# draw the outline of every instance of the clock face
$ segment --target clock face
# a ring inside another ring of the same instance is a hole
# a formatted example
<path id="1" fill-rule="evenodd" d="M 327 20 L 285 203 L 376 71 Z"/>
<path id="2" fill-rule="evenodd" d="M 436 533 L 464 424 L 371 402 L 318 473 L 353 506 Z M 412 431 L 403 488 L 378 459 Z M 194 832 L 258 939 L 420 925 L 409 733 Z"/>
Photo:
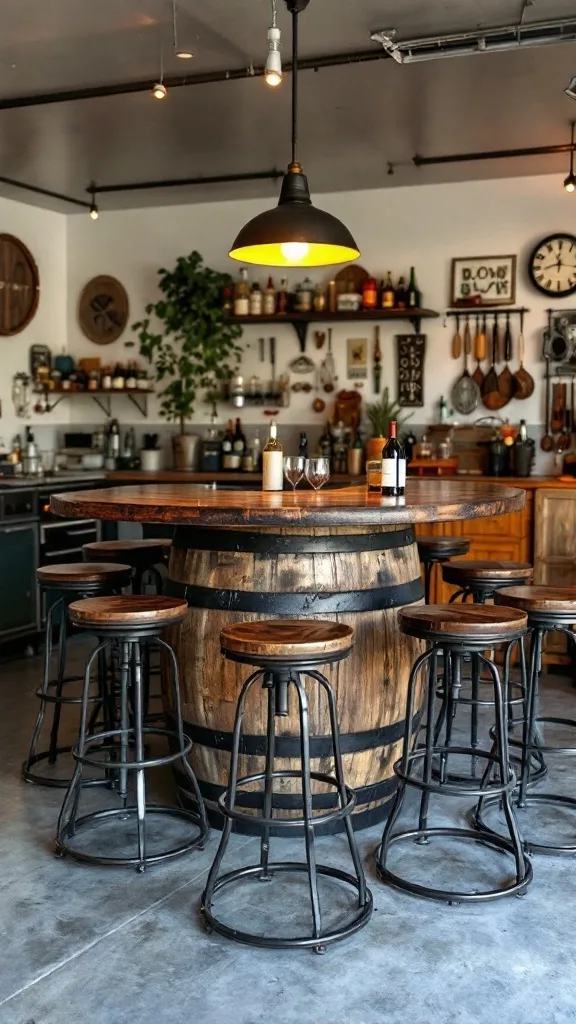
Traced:
<path id="1" fill-rule="evenodd" d="M 558 233 L 542 240 L 534 250 L 529 261 L 529 273 L 532 281 L 536 288 L 548 296 L 555 297 L 564 297 L 576 293 L 576 237 L 568 234 Z"/>

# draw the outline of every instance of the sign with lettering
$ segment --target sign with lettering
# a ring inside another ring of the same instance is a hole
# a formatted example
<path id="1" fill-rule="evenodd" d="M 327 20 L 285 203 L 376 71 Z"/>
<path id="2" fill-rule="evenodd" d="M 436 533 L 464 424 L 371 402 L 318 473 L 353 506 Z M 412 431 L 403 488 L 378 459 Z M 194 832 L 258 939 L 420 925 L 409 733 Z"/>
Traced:
<path id="1" fill-rule="evenodd" d="M 450 302 L 451 306 L 464 304 L 507 305 L 515 303 L 516 283 L 516 255 L 464 258 L 453 258 L 452 263 L 451 288 Z"/>
<path id="2" fill-rule="evenodd" d="M 403 407 L 422 407 L 424 403 L 423 385 L 424 381 L 424 364 L 426 345 L 426 335 L 396 335 L 397 353 L 397 386 L 398 404 Z"/>

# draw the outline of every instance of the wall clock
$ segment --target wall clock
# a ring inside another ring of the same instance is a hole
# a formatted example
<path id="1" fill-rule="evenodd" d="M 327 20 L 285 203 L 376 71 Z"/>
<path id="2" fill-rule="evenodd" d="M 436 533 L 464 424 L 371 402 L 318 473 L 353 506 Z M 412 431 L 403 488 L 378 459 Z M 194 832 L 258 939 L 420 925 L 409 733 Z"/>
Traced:
<path id="1" fill-rule="evenodd" d="M 80 296 L 78 316 L 81 329 L 90 340 L 99 345 L 105 345 L 116 341 L 122 334 L 128 321 L 129 309 L 128 296 L 122 284 L 112 276 L 100 275 L 90 280 L 85 286 Z"/>
<path id="2" fill-rule="evenodd" d="M 8 234 L 0 234 L 0 336 L 9 336 L 19 333 L 29 324 L 36 312 L 39 299 L 39 278 L 37 266 L 30 252 L 20 240 Z"/>
<path id="3" fill-rule="evenodd" d="M 559 232 L 542 239 L 534 249 L 529 259 L 528 270 L 532 282 L 537 289 L 549 297 L 560 298 L 568 296 L 576 292 L 576 236 Z"/>

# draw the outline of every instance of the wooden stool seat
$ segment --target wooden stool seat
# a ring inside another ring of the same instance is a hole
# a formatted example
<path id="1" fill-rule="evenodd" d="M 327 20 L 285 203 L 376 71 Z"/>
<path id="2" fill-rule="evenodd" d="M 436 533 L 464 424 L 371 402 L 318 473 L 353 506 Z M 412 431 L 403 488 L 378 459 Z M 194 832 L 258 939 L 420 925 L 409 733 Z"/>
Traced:
<path id="1" fill-rule="evenodd" d="M 131 578 L 131 566 L 127 564 L 108 562 L 84 562 L 80 563 L 67 563 L 40 567 L 37 571 L 37 579 L 40 584 L 54 588 L 75 588 L 84 584 L 91 585 L 107 583 L 112 586 L 123 587 L 129 585 Z"/>
<path id="2" fill-rule="evenodd" d="M 529 563 L 506 561 L 453 560 L 442 566 L 443 581 L 463 587 L 468 586 L 476 582 L 486 583 L 510 580 L 512 582 L 520 580 L 531 580 L 533 575 L 533 568 Z"/>
<path id="3" fill-rule="evenodd" d="M 527 626 L 527 614 L 519 609 L 472 604 L 444 604 L 412 606 L 401 609 L 398 614 L 398 620 L 402 632 L 425 640 L 432 634 L 456 636 L 464 639 L 496 642 L 502 638 L 508 639 L 522 632 Z"/>
<path id="4" fill-rule="evenodd" d="M 136 568 L 153 565 L 163 561 L 166 553 L 170 548 L 172 541 L 168 538 L 151 538 L 147 539 L 108 540 L 91 542 L 83 546 L 83 553 L 87 560 L 102 561 L 119 558 Z"/>
<path id="5" fill-rule="evenodd" d="M 330 656 L 336 653 L 350 650 L 353 644 L 354 632 L 352 628 L 344 624 L 312 620 L 263 620 L 265 621 L 243 622 L 225 627 L 220 634 L 222 650 L 245 655 L 284 658 L 296 657 L 303 658 L 310 656 L 317 657 L 324 654 Z"/>
<path id="6" fill-rule="evenodd" d="M 470 540 L 465 538 L 446 536 L 418 535 L 416 539 L 420 561 L 442 561 L 447 560 L 455 555 L 463 555 L 467 553 L 470 547 Z"/>
<path id="7" fill-rule="evenodd" d="M 572 614 L 576 623 L 576 587 L 526 586 L 506 587 L 496 593 L 495 600 L 498 605 L 520 609 L 529 612 L 542 612 L 550 614 L 558 613 L 564 616 Z"/>
<path id="8" fill-rule="evenodd" d="M 118 628 L 122 630 L 128 628 L 152 627 L 159 632 L 168 626 L 177 624 L 185 618 L 188 612 L 188 605 L 184 600 L 158 595 L 130 595 L 88 598 L 71 603 L 69 607 L 70 619 L 74 624 L 93 629 L 96 633 L 99 627 L 108 631 Z"/>

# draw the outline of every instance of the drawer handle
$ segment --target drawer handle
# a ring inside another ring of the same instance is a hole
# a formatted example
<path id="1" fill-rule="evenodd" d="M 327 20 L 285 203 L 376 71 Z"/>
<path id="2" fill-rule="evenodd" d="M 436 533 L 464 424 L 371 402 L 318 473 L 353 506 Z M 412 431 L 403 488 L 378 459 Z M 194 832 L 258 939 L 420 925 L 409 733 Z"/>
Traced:
<path id="1" fill-rule="evenodd" d="M 29 525 L 21 525 L 23 526 L 6 527 L 2 528 L 2 533 L 6 534 L 10 534 L 28 531 L 33 528 Z"/>

